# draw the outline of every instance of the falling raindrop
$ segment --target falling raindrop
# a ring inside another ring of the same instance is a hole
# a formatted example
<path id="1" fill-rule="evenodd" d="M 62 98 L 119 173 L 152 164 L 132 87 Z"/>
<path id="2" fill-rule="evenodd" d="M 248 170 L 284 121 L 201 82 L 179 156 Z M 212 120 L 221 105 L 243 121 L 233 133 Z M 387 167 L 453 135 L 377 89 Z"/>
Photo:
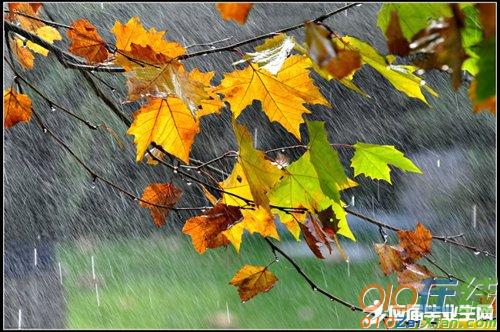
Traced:
<path id="1" fill-rule="evenodd" d="M 43 128 L 43 133 L 47 133 L 48 132 L 47 128 Z"/>
<path id="2" fill-rule="evenodd" d="M 440 159 L 437 159 L 436 164 L 437 162 L 437 167 L 440 168 L 441 162 L 440 164 Z"/>
<path id="3" fill-rule="evenodd" d="M 93 254 L 91 257 L 92 274 L 93 280 L 97 279 L 96 278 L 95 271 L 95 262 Z"/>
<path id="4" fill-rule="evenodd" d="M 62 270 L 61 262 L 58 262 L 58 268 L 59 272 L 60 284 L 63 285 L 63 281 Z"/>
<path id="5" fill-rule="evenodd" d="M 18 329 L 21 329 L 22 325 L 22 309 L 19 309 L 18 312 Z"/>
<path id="6" fill-rule="evenodd" d="M 349 278 L 350 276 L 350 262 L 348 257 L 345 261 L 347 264 L 347 274 Z"/>
<path id="7" fill-rule="evenodd" d="M 36 268 L 37 264 L 37 259 L 38 261 L 37 253 L 37 249 L 35 246 L 34 251 L 34 265 Z"/>
<path id="8" fill-rule="evenodd" d="M 473 224 L 473 228 L 476 228 L 477 222 L 477 206 L 475 203 L 472 208 L 472 214 Z"/>

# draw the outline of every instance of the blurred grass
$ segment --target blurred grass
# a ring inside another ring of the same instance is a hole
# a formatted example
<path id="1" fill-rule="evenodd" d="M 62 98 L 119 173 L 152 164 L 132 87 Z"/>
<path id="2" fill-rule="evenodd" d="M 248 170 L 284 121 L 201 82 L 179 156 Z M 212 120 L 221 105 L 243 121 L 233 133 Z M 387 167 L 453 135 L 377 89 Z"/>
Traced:
<path id="1" fill-rule="evenodd" d="M 189 238 L 182 236 L 173 237 L 155 236 L 150 238 L 111 240 L 95 242 L 81 241 L 61 245 L 59 249 L 67 307 L 67 328 L 359 328 L 360 315 L 315 293 L 284 259 L 271 266 L 271 270 L 279 279 L 275 287 L 267 293 L 259 295 L 244 304 L 240 302 L 236 288 L 227 284 L 233 275 L 243 264 L 265 265 L 273 259 L 272 253 L 262 239 L 245 239 L 240 255 L 235 253 L 232 247 L 209 250 L 203 255 L 197 254 L 192 247 Z M 313 257 L 300 257 L 294 258 L 317 283 L 334 294 L 355 304 L 360 290 L 368 283 L 395 284 L 395 278 L 384 277 L 380 271 L 377 258 L 372 256 L 363 262 L 351 262 L 349 276 L 346 263 L 332 260 L 321 261 Z M 435 246 L 436 255 L 446 268 L 462 277 L 489 277 L 495 275 L 495 260 L 482 259 L 456 248 L 452 248 L 454 257 L 449 259 L 449 247 Z M 92 277 L 91 256 L 94 256 L 100 306 L 97 306 L 95 287 Z"/>

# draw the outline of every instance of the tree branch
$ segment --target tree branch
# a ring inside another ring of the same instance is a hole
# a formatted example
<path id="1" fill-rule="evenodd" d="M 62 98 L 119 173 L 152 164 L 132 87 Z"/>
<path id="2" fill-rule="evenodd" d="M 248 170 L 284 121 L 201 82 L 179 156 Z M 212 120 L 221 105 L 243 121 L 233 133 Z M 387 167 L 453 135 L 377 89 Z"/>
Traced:
<path id="1" fill-rule="evenodd" d="M 496 256 L 492 254 L 487 251 L 478 249 L 477 247 L 472 246 L 455 241 L 454 238 L 460 237 L 462 234 L 457 235 L 445 236 L 439 236 L 433 235 L 432 238 L 443 242 L 453 244 L 460 247 L 474 251 L 475 254 L 479 254 L 481 253 L 488 257 L 496 258 Z M 370 223 L 376 225 L 380 227 L 394 231 L 394 232 L 403 231 L 403 229 L 393 226 L 387 224 L 362 214 L 358 212 L 353 211 L 349 209 L 345 208 L 345 211 L 350 214 Z"/>
<path id="2" fill-rule="evenodd" d="M 241 41 L 234 44 L 223 47 L 202 51 L 187 54 L 176 57 L 181 60 L 192 58 L 209 54 L 213 53 L 217 53 L 227 51 L 231 51 L 241 46 L 268 38 L 278 34 L 283 33 L 289 32 L 303 27 L 308 23 L 313 22 L 320 22 L 332 16 L 342 12 L 348 9 L 361 4 L 362 3 L 353 3 L 340 8 L 303 23 L 292 26 L 273 32 L 268 33 Z"/>
<path id="3" fill-rule="evenodd" d="M 274 255 L 276 256 L 276 252 L 283 256 L 295 269 L 302 278 L 306 280 L 306 281 L 312 289 L 314 291 L 316 291 L 330 299 L 330 301 L 334 301 L 339 303 L 349 308 L 353 311 L 358 311 L 363 312 L 363 309 L 348 302 L 324 290 L 315 284 L 315 283 L 302 269 L 295 261 L 282 250 L 278 247 L 270 240 L 268 238 L 264 238 L 267 243 L 270 247 Z"/>

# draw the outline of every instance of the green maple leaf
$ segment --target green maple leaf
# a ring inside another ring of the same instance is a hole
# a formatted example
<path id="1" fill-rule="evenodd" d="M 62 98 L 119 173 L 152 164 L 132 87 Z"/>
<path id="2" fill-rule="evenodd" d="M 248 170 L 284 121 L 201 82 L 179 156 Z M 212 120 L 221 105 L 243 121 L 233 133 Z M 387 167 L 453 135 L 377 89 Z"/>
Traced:
<path id="1" fill-rule="evenodd" d="M 405 157 L 403 153 L 395 148 L 394 146 L 369 144 L 359 142 L 354 145 L 355 153 L 351 161 L 351 165 L 354 169 L 354 176 L 362 174 L 373 179 L 377 179 L 384 180 L 392 184 L 390 176 L 390 170 L 389 165 L 394 166 L 404 171 L 422 174 L 422 171 L 409 159 Z"/>
<path id="2" fill-rule="evenodd" d="M 307 126 L 309 137 L 309 143 L 308 147 L 310 154 L 310 160 L 317 174 L 323 193 L 338 203 L 340 200 L 340 196 L 339 192 L 342 188 L 349 187 L 349 180 L 346 175 L 343 167 L 340 161 L 337 151 L 333 149 L 328 141 L 326 132 L 324 126 L 324 122 L 316 121 L 307 121 Z"/>
<path id="3" fill-rule="evenodd" d="M 355 238 L 348 225 L 345 211 L 343 207 L 344 203 L 341 201 L 337 202 L 329 198 L 323 193 L 318 175 L 311 161 L 310 151 L 306 151 L 299 159 L 288 166 L 284 171 L 285 175 L 273 188 L 268 194 L 271 204 L 280 206 L 299 207 L 303 207 L 313 211 L 319 211 L 331 208 L 337 220 L 338 233 L 355 241 Z M 280 216 L 280 220 L 286 220 L 288 216 L 283 211 L 276 211 Z"/>

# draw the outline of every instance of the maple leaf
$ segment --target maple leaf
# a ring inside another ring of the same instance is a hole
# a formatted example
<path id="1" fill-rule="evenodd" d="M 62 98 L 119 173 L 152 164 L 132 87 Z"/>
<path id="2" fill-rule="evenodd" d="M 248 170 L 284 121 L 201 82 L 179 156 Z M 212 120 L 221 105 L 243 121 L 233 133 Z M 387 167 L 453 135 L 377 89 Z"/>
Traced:
<path id="1" fill-rule="evenodd" d="M 169 208 L 173 207 L 178 201 L 182 195 L 182 191 L 171 183 L 154 183 L 146 187 L 140 201 L 140 205 L 141 207 L 150 209 L 151 214 L 154 222 L 157 227 L 160 227 L 166 224 L 165 220 L 169 212 Z"/>
<path id="2" fill-rule="evenodd" d="M 245 302 L 252 298 L 257 294 L 269 291 L 275 284 L 278 280 L 273 273 L 269 271 L 267 267 L 249 265 L 245 265 L 235 274 L 230 282 L 231 285 L 238 287 L 238 290 L 241 301 Z"/>
<path id="3" fill-rule="evenodd" d="M 203 214 L 189 219 L 186 222 L 182 230 L 184 234 L 190 235 L 195 249 L 200 254 L 206 251 L 207 248 L 214 248 L 229 244 L 229 240 L 222 234 L 228 227 L 241 219 L 242 215 L 239 207 L 227 205 L 220 203 L 215 206 Z"/>
<path id="4" fill-rule="evenodd" d="M 279 240 L 279 236 L 274 221 L 274 216 L 266 209 L 260 206 L 255 210 L 247 210 L 249 209 L 242 210 L 242 215 L 243 217 L 241 221 L 233 225 L 228 229 L 223 232 L 224 236 L 232 243 L 237 252 L 239 252 L 242 240 L 242 236 L 245 229 L 251 234 L 256 232 L 265 237 L 271 237 Z"/>
<path id="5" fill-rule="evenodd" d="M 67 32 L 68 37 L 71 42 L 69 49 L 70 52 L 84 58 L 91 64 L 100 63 L 106 60 L 109 56 L 106 43 L 99 34 L 95 26 L 85 19 L 79 19 L 73 23 L 71 27 Z"/>
<path id="6" fill-rule="evenodd" d="M 398 246 L 393 246 L 385 244 L 377 243 L 373 245 L 375 250 L 379 257 L 379 261 L 381 268 L 383 272 L 387 276 L 396 271 L 401 271 L 405 268 L 404 263 L 407 258 L 406 253 L 402 247 Z"/>
<path id="7" fill-rule="evenodd" d="M 397 233 L 400 240 L 401 247 L 405 250 L 408 255 L 408 257 L 411 261 L 415 261 L 430 253 L 432 244 L 432 235 L 430 231 L 421 223 L 417 223 L 415 231 L 398 231 Z"/>
<path id="8" fill-rule="evenodd" d="M 380 55 L 372 46 L 353 37 L 349 36 L 343 36 L 342 40 L 336 39 L 335 42 L 343 44 L 348 44 L 350 48 L 359 51 L 363 63 L 367 64 L 377 71 L 384 77 L 398 90 L 404 93 L 409 97 L 416 98 L 426 103 L 428 102 L 422 92 L 422 88 L 426 89 L 432 96 L 437 96 L 437 93 L 431 88 L 419 77 L 413 74 L 418 68 L 414 66 L 400 65 L 395 65 L 391 63 L 393 59 Z"/>
<path id="9" fill-rule="evenodd" d="M 398 12 L 394 10 L 392 11 L 390 20 L 385 33 L 387 40 L 388 48 L 390 53 L 402 56 L 406 56 L 410 53 L 410 49 L 408 40 L 404 37 L 401 26 L 399 21 Z"/>
<path id="10" fill-rule="evenodd" d="M 400 26 L 403 37 L 407 40 L 411 40 L 416 33 L 426 27 L 431 19 L 437 19 L 441 17 L 448 17 L 452 15 L 449 5 L 446 3 L 428 3 L 384 3 L 379 10 L 377 18 L 377 24 L 384 34 L 387 31 L 391 23 L 393 12 L 396 12 L 400 21 L 405 23 Z"/>
<path id="11" fill-rule="evenodd" d="M 6 17 L 7 21 L 18 23 L 23 28 L 31 32 L 35 32 L 39 28 L 45 25 L 44 23 L 38 20 L 22 15 L 17 14 L 16 12 L 39 18 L 38 11 L 42 7 L 42 3 L 8 3 L 9 12 Z"/>
<path id="12" fill-rule="evenodd" d="M 128 102 L 136 100 L 145 97 L 152 97 L 163 98 L 169 95 L 174 95 L 181 99 L 188 107 L 193 116 L 198 118 L 205 115 L 218 112 L 224 105 L 210 84 L 214 72 L 210 72 L 204 73 L 196 69 L 190 72 L 186 71 L 180 62 L 169 58 L 165 59 L 160 58 L 155 58 L 158 62 L 159 67 L 150 66 L 136 67 L 132 70 L 126 72 L 128 91 L 129 89 Z M 145 48 L 138 45 L 132 44 L 133 51 L 132 54 L 139 53 L 148 53 L 152 56 L 156 55 L 149 46 Z M 150 63 L 154 60 L 150 58 Z M 147 57 L 143 54 L 142 58 Z"/>
<path id="13" fill-rule="evenodd" d="M 21 94 L 17 92 L 11 88 L 4 90 L 4 127 L 9 128 L 15 125 L 20 122 L 27 122 L 31 119 L 32 109 L 32 102 L 29 96 L 25 94 Z"/>
<path id="14" fill-rule="evenodd" d="M 309 137 L 309 142 L 308 146 L 310 154 L 310 159 L 317 174 L 323 193 L 338 203 L 340 200 L 339 190 L 350 187 L 351 183 L 345 174 L 344 169 L 340 161 L 337 151 L 333 149 L 328 141 L 327 134 L 324 126 L 324 122 L 316 121 L 307 121 L 307 129 Z"/>
<path id="15" fill-rule="evenodd" d="M 281 170 L 274 166 L 267 160 L 265 158 L 265 154 L 261 151 L 255 149 L 253 143 L 252 137 L 246 128 L 233 121 L 233 125 L 235 132 L 237 142 L 239 147 L 238 162 L 240 165 L 248 185 L 250 191 L 256 206 L 263 206 L 264 208 L 269 210 L 269 201 L 267 194 L 274 185 L 281 177 L 283 174 Z"/>
<path id="16" fill-rule="evenodd" d="M 16 61 L 25 69 L 29 70 L 33 68 L 34 64 L 34 56 L 32 52 L 27 48 L 23 41 L 19 38 L 10 39 L 10 43 L 12 51 L 15 56 Z"/>
<path id="17" fill-rule="evenodd" d="M 152 142 L 162 146 L 166 151 L 188 164 L 190 150 L 196 136 L 199 131 L 199 122 L 195 121 L 186 105 L 179 98 L 173 97 L 165 98 L 152 98 L 135 113 L 133 122 L 126 134 L 135 136 L 134 142 L 137 146 L 137 150 L 136 161 L 142 160 L 147 149 Z"/>
<path id="18" fill-rule="evenodd" d="M 240 24 L 244 24 L 246 22 L 249 12 L 254 4 L 251 3 L 217 3 L 216 6 L 221 16 L 225 20 L 234 20 Z"/>
<path id="19" fill-rule="evenodd" d="M 354 176 L 362 174 L 373 179 L 377 179 L 384 180 L 391 183 L 390 171 L 389 164 L 405 171 L 422 174 L 422 171 L 409 159 L 405 157 L 403 153 L 397 150 L 394 146 L 369 144 L 358 142 L 354 144 L 355 152 L 351 161 L 351 165 L 354 169 Z"/>
<path id="20" fill-rule="evenodd" d="M 414 36 L 410 44 L 411 53 L 423 53 L 425 56 L 421 59 L 414 60 L 414 63 L 421 68 L 426 69 L 438 69 L 449 68 L 452 72 L 453 88 L 458 89 L 461 83 L 461 71 L 463 63 L 468 57 L 462 45 L 461 33 L 460 29 L 464 27 L 463 16 L 456 4 L 451 6 L 454 8 L 454 16 L 450 18 L 443 18 L 439 20 L 432 21 L 428 27 L 422 30 Z"/>
<path id="21" fill-rule="evenodd" d="M 115 45 L 118 52 L 114 61 L 117 65 L 121 66 L 128 70 L 134 67 L 141 66 L 142 63 L 140 54 L 132 52 L 132 44 L 144 47 L 150 47 L 152 51 L 157 54 L 161 54 L 161 57 L 172 59 L 178 56 L 185 54 L 186 50 L 178 43 L 165 40 L 164 37 L 166 31 L 157 31 L 153 28 L 146 30 L 142 25 L 139 17 L 132 17 L 127 23 L 123 24 L 117 21 L 111 30 L 117 39 Z"/>
<path id="22" fill-rule="evenodd" d="M 318 104 L 330 106 L 328 102 L 322 95 L 309 76 L 307 68 L 311 66 L 311 62 L 306 56 L 291 55 L 284 63 L 277 75 L 273 75 L 266 70 L 251 64 L 243 69 L 234 71 L 230 73 L 226 73 L 220 85 L 215 91 L 225 95 L 225 100 L 230 104 L 233 117 L 237 118 L 245 108 L 255 100 L 261 101 L 263 111 L 271 121 L 279 122 L 287 130 L 300 139 L 300 125 L 303 121 L 302 114 L 311 112 L 303 104 Z"/>
<path id="23" fill-rule="evenodd" d="M 331 208 L 335 214 L 338 224 L 336 225 L 338 229 L 337 233 L 349 238 L 355 240 L 354 236 L 348 226 L 345 212 L 343 208 L 343 202 L 338 203 L 332 200 L 323 193 L 318 176 L 310 159 L 310 152 L 307 151 L 296 161 L 284 169 L 284 176 L 272 189 L 268 194 L 271 204 L 278 206 L 284 206 L 298 208 L 305 208 L 311 211 L 318 211 Z M 297 234 L 299 229 L 296 220 L 303 219 L 298 216 L 293 216 L 282 211 L 278 210 L 277 212 L 280 217 L 280 221 L 286 225 L 293 233 Z M 352 186 L 357 184 L 354 182 L 350 182 Z"/>
<path id="24" fill-rule="evenodd" d="M 44 27 L 37 28 L 35 32 L 36 35 L 45 41 L 52 44 L 55 40 L 62 40 L 62 37 L 58 31 L 58 30 L 53 27 L 49 26 L 42 26 Z M 26 42 L 26 46 L 33 51 L 44 56 L 47 56 L 49 51 L 41 46 L 28 40 Z"/>
<path id="25" fill-rule="evenodd" d="M 265 40 L 264 43 L 256 47 L 254 52 L 245 53 L 242 60 L 237 61 L 232 64 L 234 65 L 246 62 L 248 60 L 257 65 L 261 68 L 266 70 L 273 75 L 276 75 L 280 70 L 296 44 L 294 37 L 287 36 L 286 34 L 281 33 Z"/>
<path id="26" fill-rule="evenodd" d="M 306 44 L 308 48 L 308 54 L 312 61 L 317 64 L 320 69 L 328 72 L 335 78 L 340 80 L 348 76 L 359 68 L 361 67 L 361 58 L 359 52 L 356 50 L 352 50 L 344 47 L 339 44 L 333 43 L 331 33 L 323 26 L 313 22 L 309 22 L 305 26 Z"/>
<path id="27" fill-rule="evenodd" d="M 431 272 L 424 266 L 417 264 L 405 264 L 403 270 L 396 272 L 398 277 L 398 283 L 400 287 L 410 287 L 415 289 L 419 292 L 422 291 L 428 281 L 433 278 L 434 274 Z"/>

